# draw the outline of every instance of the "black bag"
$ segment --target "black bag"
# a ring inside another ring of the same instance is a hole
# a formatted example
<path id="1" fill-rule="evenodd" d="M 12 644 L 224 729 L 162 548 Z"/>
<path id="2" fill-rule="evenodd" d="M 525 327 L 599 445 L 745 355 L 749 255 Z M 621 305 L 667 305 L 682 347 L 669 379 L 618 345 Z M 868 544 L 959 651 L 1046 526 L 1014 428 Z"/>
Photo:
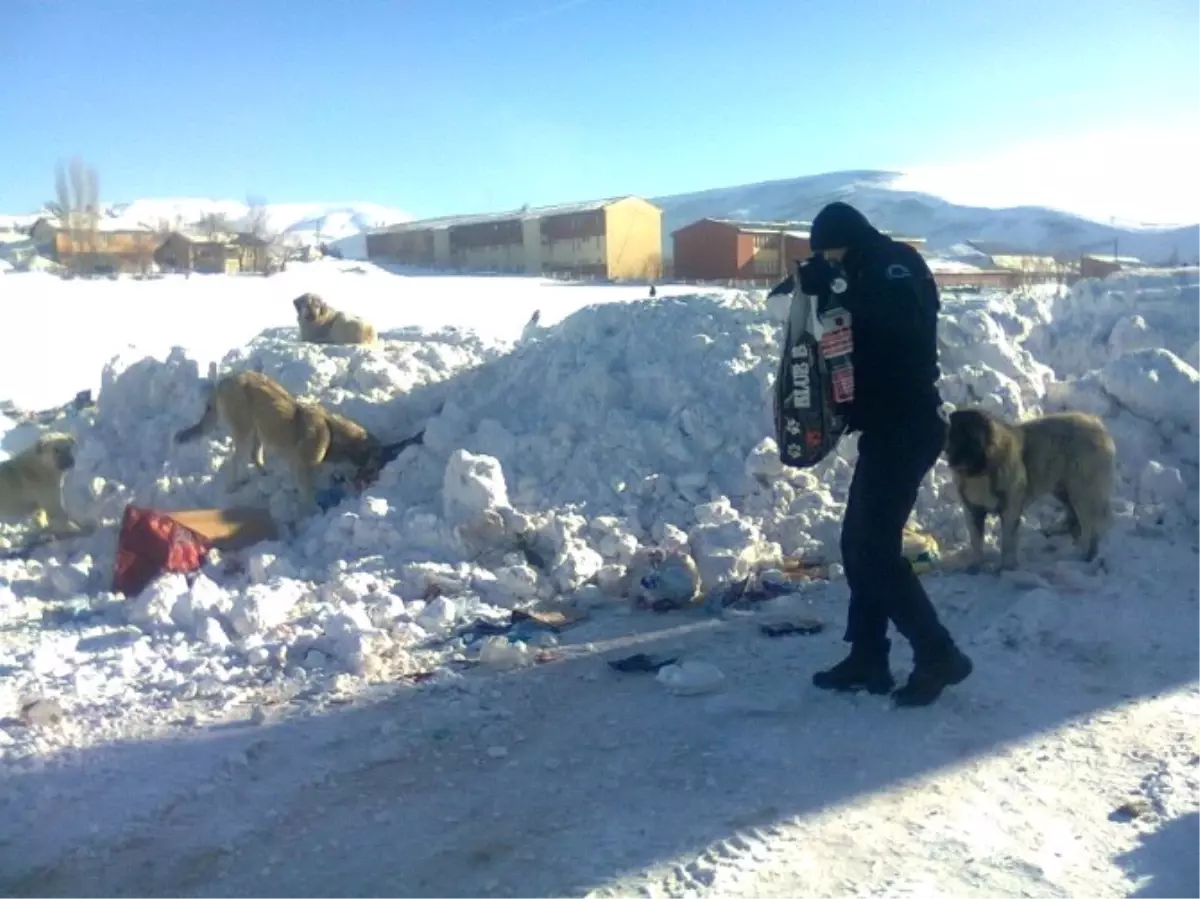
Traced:
<path id="1" fill-rule="evenodd" d="M 790 308 L 785 330 L 784 345 L 774 391 L 774 413 L 777 443 L 782 464 L 805 469 L 817 465 L 835 448 L 846 428 L 846 413 L 853 398 L 853 370 L 849 360 L 852 347 L 849 313 L 838 306 L 833 292 L 821 297 L 808 296 L 801 291 L 798 262 Z"/>

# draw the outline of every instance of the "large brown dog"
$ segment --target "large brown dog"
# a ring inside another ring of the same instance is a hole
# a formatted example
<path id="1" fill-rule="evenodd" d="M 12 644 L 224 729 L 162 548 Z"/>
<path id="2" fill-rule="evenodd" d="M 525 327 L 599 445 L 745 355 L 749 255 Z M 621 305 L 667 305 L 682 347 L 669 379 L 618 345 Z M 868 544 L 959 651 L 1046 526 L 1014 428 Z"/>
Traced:
<path id="1" fill-rule="evenodd" d="M 1070 533 L 1088 561 L 1094 560 L 1111 519 L 1111 497 L 1115 476 L 1115 446 L 1102 421 L 1095 416 L 1074 412 L 1054 414 L 1012 425 L 981 409 L 965 409 L 951 412 L 946 455 L 965 513 L 971 544 L 973 567 L 977 568 L 982 560 L 984 527 L 988 513 L 998 514 L 1001 521 L 1001 568 L 1012 569 L 1018 565 L 1018 533 L 1023 513 L 1037 498 L 1052 494 L 1066 509 L 1066 519 L 1056 530 Z"/>
<path id="2" fill-rule="evenodd" d="M 264 465 L 264 447 L 269 446 L 289 461 L 305 500 L 310 506 L 315 505 L 315 469 L 325 462 L 348 462 L 355 466 L 359 474 L 376 472 L 381 466 L 381 446 L 369 432 L 358 424 L 319 405 L 299 402 L 282 386 L 264 374 L 248 371 L 223 377 L 212 389 L 202 419 L 195 425 L 176 433 L 176 443 L 185 443 L 211 432 L 221 420 L 233 436 L 234 452 L 226 464 L 229 490 L 234 490 L 241 483 L 237 472 L 250 456 L 260 471 Z"/>
<path id="3" fill-rule="evenodd" d="M 362 344 L 374 342 L 379 338 L 373 325 L 332 308 L 314 293 L 305 293 L 293 301 L 297 316 L 302 341 L 323 344 Z"/>
<path id="4" fill-rule="evenodd" d="M 74 467 L 76 441 L 72 436 L 60 433 L 50 433 L 44 435 L 31 447 L 21 454 L 0 463 L 0 517 L 18 519 L 32 518 L 36 528 L 57 533 L 66 533 L 80 530 L 79 526 L 71 521 L 63 507 L 61 495 L 63 474 Z"/>

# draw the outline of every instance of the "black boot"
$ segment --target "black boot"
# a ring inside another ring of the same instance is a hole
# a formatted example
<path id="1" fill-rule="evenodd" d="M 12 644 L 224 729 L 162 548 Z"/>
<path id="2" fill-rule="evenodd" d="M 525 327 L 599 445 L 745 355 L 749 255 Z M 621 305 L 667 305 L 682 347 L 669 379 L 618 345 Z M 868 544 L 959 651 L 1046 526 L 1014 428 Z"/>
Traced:
<path id="1" fill-rule="evenodd" d="M 913 670 L 906 684 L 892 694 L 895 705 L 901 707 L 916 707 L 929 705 L 938 699 L 946 687 L 956 685 L 967 679 L 973 671 L 973 662 L 952 643 L 947 647 L 935 653 L 916 656 Z"/>
<path id="2" fill-rule="evenodd" d="M 881 646 L 869 649 L 857 644 L 853 644 L 849 655 L 842 661 L 829 669 L 815 673 L 812 677 L 812 682 L 817 688 L 844 692 L 853 692 L 865 689 L 871 694 L 882 695 L 890 693 L 896 685 L 890 670 L 888 656 L 891 642 L 885 640 Z"/>

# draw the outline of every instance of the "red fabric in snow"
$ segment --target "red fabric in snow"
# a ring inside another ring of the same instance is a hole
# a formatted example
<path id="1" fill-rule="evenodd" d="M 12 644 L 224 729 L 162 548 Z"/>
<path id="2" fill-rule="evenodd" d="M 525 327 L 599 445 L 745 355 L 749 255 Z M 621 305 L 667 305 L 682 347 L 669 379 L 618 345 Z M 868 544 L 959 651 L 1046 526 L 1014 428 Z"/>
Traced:
<path id="1" fill-rule="evenodd" d="M 206 538 L 179 523 L 164 513 L 131 505 L 125 508 L 114 567 L 113 590 L 129 596 L 136 596 L 157 576 L 164 573 L 187 573 L 198 570 L 203 563 L 211 546 Z"/>

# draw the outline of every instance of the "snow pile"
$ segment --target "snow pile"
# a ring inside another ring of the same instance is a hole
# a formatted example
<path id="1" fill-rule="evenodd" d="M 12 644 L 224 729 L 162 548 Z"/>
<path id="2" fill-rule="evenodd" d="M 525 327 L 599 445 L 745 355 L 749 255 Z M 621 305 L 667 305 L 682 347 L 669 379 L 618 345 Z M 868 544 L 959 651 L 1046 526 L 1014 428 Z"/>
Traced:
<path id="1" fill-rule="evenodd" d="M 1080 409 L 1104 417 L 1117 445 L 1121 481 L 1117 496 L 1133 504 L 1133 516 L 1142 526 L 1175 530 L 1194 527 L 1200 515 L 1197 502 L 1197 466 L 1200 461 L 1200 376 L 1196 368 L 1200 351 L 1200 286 L 1195 268 L 1114 275 L 1102 281 L 1086 280 L 1045 308 L 1046 323 L 1034 330 L 1027 342 L 1034 352 L 1054 363 L 1057 380 L 1048 388 L 1045 410 Z"/>
<path id="2" fill-rule="evenodd" d="M 80 440 L 77 467 L 66 479 L 67 506 L 83 521 L 114 521 L 128 502 L 173 509 L 232 504 L 266 505 L 285 526 L 284 539 L 209 561 L 200 577 L 164 577 L 125 603 L 106 593 L 115 539 L 110 528 L 77 543 L 74 556 L 27 563 L 0 562 L 0 616 L 23 620 L 41 613 L 23 597 L 51 592 L 92 628 L 132 627 L 124 641 L 88 655 L 58 643 L 12 663 L 35 679 L 69 671 L 75 691 L 99 703 L 117 678 L 135 679 L 143 692 L 232 702 L 239 689 L 283 672 L 301 680 L 323 670 L 387 680 L 476 653 L 476 659 L 502 667 L 531 663 L 533 647 L 497 636 L 469 646 L 454 629 L 539 601 L 571 599 L 594 608 L 663 588 L 667 559 L 688 558 L 675 597 L 719 589 L 790 555 L 836 561 L 840 524 L 857 442 L 851 437 L 813 471 L 783 469 L 771 436 L 771 393 L 782 329 L 759 295 L 732 293 L 590 306 L 509 349 L 455 330 L 402 333 L 374 347 L 319 347 L 295 343 L 294 329 L 271 330 L 224 358 L 220 370 L 259 369 L 298 395 L 350 415 L 388 441 L 425 431 L 424 443 L 405 450 L 367 491 L 309 519 L 298 518 L 292 474 L 267 452 L 267 472 L 245 471 L 245 482 L 230 496 L 217 472 L 231 449 L 226 434 L 176 447 L 171 436 L 199 419 L 203 408 L 202 371 L 182 349 L 161 360 L 115 358 L 105 369 L 96 407 L 69 423 Z M 1149 277 L 1146 303 L 1132 279 L 1082 283 L 1064 297 L 1045 289 L 946 301 L 940 331 L 946 401 L 982 404 L 1015 419 L 1066 406 L 1095 410 L 1107 418 L 1120 449 L 1119 521 L 1194 538 L 1196 517 L 1197 374 L 1182 357 L 1197 340 L 1195 270 Z M 965 538 L 958 498 L 940 461 L 917 501 L 916 522 L 949 548 Z M 1096 350 L 1096 329 L 1106 329 L 1105 350 Z"/>

